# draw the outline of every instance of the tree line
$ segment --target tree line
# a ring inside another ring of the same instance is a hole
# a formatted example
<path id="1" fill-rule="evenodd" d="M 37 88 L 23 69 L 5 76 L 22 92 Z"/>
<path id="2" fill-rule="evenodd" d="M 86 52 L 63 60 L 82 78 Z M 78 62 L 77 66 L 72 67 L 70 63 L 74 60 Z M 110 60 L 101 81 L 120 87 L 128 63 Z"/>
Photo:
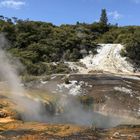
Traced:
<path id="1" fill-rule="evenodd" d="M 92 23 L 93 24 L 81 23 L 78 22 L 74 25 L 64 24 L 60 26 L 53 25 L 52 23 L 42 22 L 40 21 L 22 20 L 15 17 L 11 18 L 3 17 L 5 16 L 0 16 L 0 32 L 4 33 L 9 42 L 11 47 L 7 50 L 11 53 L 21 61 L 26 67 L 28 73 L 34 75 L 48 74 L 55 73 L 68 72 L 68 68 L 61 63 L 65 61 L 72 61 L 76 62 L 84 56 L 89 54 L 89 52 L 92 52 L 94 56 L 97 52 L 98 43 L 121 43 L 125 45 L 125 49 L 122 51 L 122 55 L 127 57 L 130 62 L 134 63 L 136 67 L 140 67 L 140 27 L 138 26 L 119 27 L 116 25 L 111 25 L 108 21 L 107 14 L 104 8 L 101 13 L 100 21 Z M 52 62 L 59 62 L 59 66 L 56 67 Z"/>

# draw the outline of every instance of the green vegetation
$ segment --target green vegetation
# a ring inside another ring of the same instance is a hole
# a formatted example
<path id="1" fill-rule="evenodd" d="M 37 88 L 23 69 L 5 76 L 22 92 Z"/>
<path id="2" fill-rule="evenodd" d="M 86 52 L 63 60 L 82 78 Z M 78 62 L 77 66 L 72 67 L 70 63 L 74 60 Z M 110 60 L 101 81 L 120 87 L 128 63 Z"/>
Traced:
<path id="1" fill-rule="evenodd" d="M 93 97 L 86 95 L 84 96 L 80 96 L 80 102 L 84 105 L 90 106 L 93 105 L 94 100 Z"/>
<path id="2" fill-rule="evenodd" d="M 107 16 L 106 9 L 102 9 L 102 11 L 100 19 L 100 23 L 104 25 L 107 25 L 108 24 L 108 20 Z"/>
<path id="3" fill-rule="evenodd" d="M 27 72 L 28 74 L 37 75 L 46 74 L 45 72 L 47 72 L 47 74 L 55 73 L 64 73 L 62 72 L 68 73 L 68 68 L 61 63 L 60 64 L 56 66 L 50 63 L 55 62 L 72 61 L 76 61 L 81 58 L 82 58 L 83 55 L 88 54 L 91 50 L 95 55 L 97 46 L 94 41 L 94 34 L 92 34 L 91 29 L 88 29 L 86 24 L 70 25 L 61 25 L 60 27 L 52 25 L 51 23 L 40 22 L 25 20 L 16 20 L 16 22 L 13 20 L 6 20 L 5 18 L 0 20 L 0 32 L 3 32 L 7 38 L 9 42 L 11 47 L 10 46 L 9 50 L 14 56 L 19 58 L 22 63 L 26 66 Z"/>
<path id="4" fill-rule="evenodd" d="M 122 50 L 122 56 L 127 57 L 128 61 L 129 61 L 134 65 L 136 69 L 139 68 L 140 68 L 140 26 L 133 26 L 119 27 L 115 26 L 111 28 L 110 29 L 110 30 L 102 35 L 101 37 L 96 40 L 97 42 L 104 43 L 119 43 L 125 45 L 124 50 Z"/>
<path id="5" fill-rule="evenodd" d="M 105 8 L 103 9 L 101 15 L 100 21 L 91 24 L 79 23 L 78 21 L 76 25 L 66 25 L 56 26 L 50 23 L 35 21 L 17 19 L 16 17 L 10 18 L 12 19 L 6 17 L 0 16 L 0 32 L 4 33 L 8 40 L 11 47 L 7 50 L 11 53 L 21 61 L 25 65 L 26 69 L 26 74 L 37 75 L 57 73 L 69 73 L 69 68 L 62 63 L 65 61 L 72 61 L 76 62 L 84 56 L 89 54 L 89 51 L 96 55 L 97 43 L 121 43 L 125 45 L 125 49 L 122 51 L 122 55 L 127 57 L 130 62 L 134 63 L 136 67 L 140 67 L 140 27 L 138 26 L 119 27 L 115 25 L 108 24 L 108 20 Z M 58 64 L 54 66 L 53 62 L 58 62 Z"/>
<path id="6" fill-rule="evenodd" d="M 70 84 L 69 78 L 67 76 L 64 80 L 65 84 Z"/>

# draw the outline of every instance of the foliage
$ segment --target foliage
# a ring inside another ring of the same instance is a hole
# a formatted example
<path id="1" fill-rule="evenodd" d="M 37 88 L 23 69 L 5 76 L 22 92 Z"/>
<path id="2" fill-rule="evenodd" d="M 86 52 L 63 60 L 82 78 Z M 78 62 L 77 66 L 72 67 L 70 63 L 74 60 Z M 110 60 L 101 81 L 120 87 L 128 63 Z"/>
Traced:
<path id="1" fill-rule="evenodd" d="M 47 65 L 47 63 L 57 62 L 70 61 L 77 61 L 83 57 L 84 50 L 85 51 L 87 55 L 88 54 L 90 50 L 94 54 L 96 53 L 96 49 L 97 47 L 95 42 L 94 41 L 94 36 L 91 31 L 91 29 L 84 24 L 74 25 L 66 25 L 56 26 L 50 23 L 33 21 L 27 20 L 23 20 L 15 18 L 9 19 L 8 19 L 4 17 L 0 19 L 0 32 L 3 32 L 7 38 L 11 47 L 11 48 L 7 50 L 15 56 L 15 57 L 19 58 L 21 62 L 25 65 L 28 74 L 37 75 L 52 73 L 51 70 L 55 73 L 60 73 L 64 72 L 68 73 L 68 69 L 65 65 L 60 64 L 56 66 L 52 65 Z"/>
<path id="2" fill-rule="evenodd" d="M 108 20 L 107 16 L 106 9 L 102 9 L 100 20 L 100 23 L 104 25 L 107 25 L 108 24 Z"/>
<path id="3" fill-rule="evenodd" d="M 80 102 L 84 105 L 90 106 L 93 105 L 94 100 L 93 97 L 86 95 L 85 96 L 81 96 L 80 98 Z"/>
<path id="4" fill-rule="evenodd" d="M 67 76 L 64 80 L 65 84 L 70 84 L 69 78 Z"/>
<path id="5" fill-rule="evenodd" d="M 139 67 L 140 57 L 140 27 L 138 26 L 119 27 L 115 25 L 108 24 L 108 20 L 105 8 L 103 9 L 101 15 L 100 22 L 95 22 L 91 24 L 79 23 L 78 21 L 76 25 L 66 25 L 56 26 L 50 23 L 36 21 L 24 20 L 19 19 L 15 17 L 10 19 L 6 17 L 0 16 L 0 32 L 3 32 L 7 38 L 11 47 L 7 49 L 11 53 L 16 57 L 20 59 L 20 60 L 25 66 L 27 70 L 26 73 L 34 75 L 38 75 L 56 73 L 61 73 L 65 72 L 68 73 L 69 69 L 60 62 L 66 61 L 77 61 L 91 52 L 93 53 L 93 55 L 97 53 L 97 49 L 98 43 L 120 43 L 125 45 L 125 49 L 121 53 L 128 58 L 131 62 L 135 64 L 136 67 Z M 59 62 L 57 66 L 53 65 L 52 66 L 52 62 Z"/>
<path id="6" fill-rule="evenodd" d="M 122 55 L 123 56 L 127 58 L 135 67 L 137 69 L 139 69 L 140 67 L 140 26 L 130 26 L 122 27 L 112 26 L 112 27 L 109 31 L 105 33 L 96 40 L 96 42 L 103 43 L 119 43 L 124 45 L 124 48 L 121 53 Z"/>

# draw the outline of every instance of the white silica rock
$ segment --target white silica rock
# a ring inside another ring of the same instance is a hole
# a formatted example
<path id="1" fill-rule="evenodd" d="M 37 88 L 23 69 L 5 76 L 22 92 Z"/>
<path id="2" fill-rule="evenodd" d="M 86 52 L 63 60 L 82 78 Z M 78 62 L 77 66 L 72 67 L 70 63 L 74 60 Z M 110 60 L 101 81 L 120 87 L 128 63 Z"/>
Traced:
<path id="1" fill-rule="evenodd" d="M 103 71 L 115 73 L 133 73 L 134 69 L 132 65 L 128 62 L 127 63 L 126 58 L 121 56 L 120 53 L 123 48 L 123 45 L 119 44 L 99 44 L 100 46 L 98 50 L 97 51 L 98 53 L 94 56 L 91 54 L 80 60 L 80 62 L 86 65 L 87 71 L 93 71 L 91 70 L 99 71 Z"/>
<path id="2" fill-rule="evenodd" d="M 68 81 L 71 83 L 67 84 L 63 83 L 62 84 L 58 84 L 57 87 L 58 88 L 57 91 L 61 93 L 62 92 L 67 93 L 67 94 L 75 96 L 78 95 L 82 94 L 82 87 L 85 83 L 82 81 L 79 82 L 74 80 L 72 81 Z"/>

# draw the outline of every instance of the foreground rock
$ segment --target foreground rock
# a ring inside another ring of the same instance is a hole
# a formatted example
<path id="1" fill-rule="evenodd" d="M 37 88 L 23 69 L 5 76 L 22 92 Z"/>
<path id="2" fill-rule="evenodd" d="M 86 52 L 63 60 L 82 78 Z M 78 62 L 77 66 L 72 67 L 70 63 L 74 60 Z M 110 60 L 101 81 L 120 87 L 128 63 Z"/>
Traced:
<path id="1" fill-rule="evenodd" d="M 135 118 L 139 121 L 139 106 L 140 86 L 140 82 L 139 77 L 130 77 L 118 76 L 102 74 L 96 75 L 70 75 L 68 78 L 69 82 L 65 84 L 65 75 L 57 76 L 53 77 L 50 81 L 45 81 L 32 85 L 32 90 L 26 95 L 30 99 L 43 99 L 47 110 L 50 112 L 49 109 L 54 104 L 50 104 L 50 101 L 53 101 L 56 94 L 57 95 L 62 94 L 60 90 L 65 91 L 64 95 L 68 95 L 69 99 L 72 95 L 73 99 L 81 95 L 82 97 L 93 97 L 94 106 L 91 106 L 90 110 L 95 110 L 100 112 L 103 114 L 116 114 L 121 117 L 126 116 L 130 124 L 133 123 L 133 125 L 121 125 L 117 127 L 105 129 L 96 128 L 98 124 L 89 124 L 93 127 L 78 126 L 74 124 L 66 124 L 69 122 L 61 123 L 50 124 L 49 122 L 43 123 L 26 121 L 22 121 L 22 117 L 16 110 L 15 112 L 16 103 L 12 102 L 11 98 L 10 98 L 8 89 L 1 82 L 0 87 L 0 140 L 112 140 L 139 140 L 140 138 L 140 123 L 135 122 L 135 126 L 133 119 L 130 123 L 130 117 Z M 77 92 L 79 91 L 77 96 L 69 93 Z M 59 87 L 59 89 L 55 91 L 56 88 Z M 50 87 L 55 88 L 50 90 Z M 78 119 L 80 116 L 78 113 Z M 71 89 L 78 89 L 74 90 Z M 90 99 L 92 98 L 85 98 Z M 94 118 L 95 121 L 95 115 Z"/>
<path id="2" fill-rule="evenodd" d="M 130 125 L 119 126 L 115 128 L 109 129 L 103 130 L 105 129 L 97 129 L 93 127 L 94 128 L 81 127 L 74 125 L 68 125 L 64 124 L 56 125 L 47 124 L 32 122 L 28 122 L 24 123 L 20 121 L 14 121 L 16 122 L 4 123 L 0 123 L 0 140 L 53 140 L 99 140 L 139 140 L 140 138 L 140 126 L 136 126 Z"/>

